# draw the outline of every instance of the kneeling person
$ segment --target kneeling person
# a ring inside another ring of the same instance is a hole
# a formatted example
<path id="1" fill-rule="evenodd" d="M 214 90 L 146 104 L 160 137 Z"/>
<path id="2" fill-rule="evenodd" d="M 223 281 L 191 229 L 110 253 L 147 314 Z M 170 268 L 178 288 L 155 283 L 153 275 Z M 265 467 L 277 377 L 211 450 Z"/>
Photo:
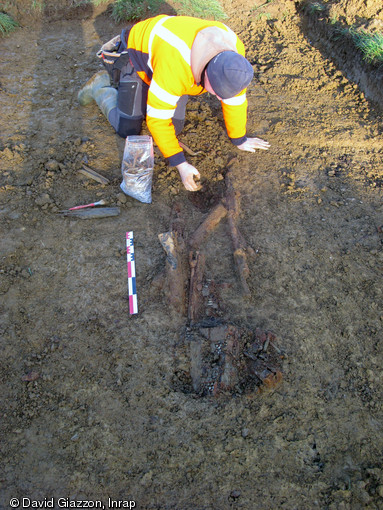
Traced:
<path id="1" fill-rule="evenodd" d="M 268 149 L 270 144 L 260 139 L 246 137 L 247 109 L 246 89 L 253 77 L 253 69 L 245 57 L 244 45 L 233 31 L 222 23 L 184 16 L 169 16 L 161 15 L 137 23 L 129 30 L 124 30 L 121 35 L 121 45 L 125 47 L 129 58 L 122 68 L 117 90 L 111 86 L 108 73 L 103 70 L 90 79 L 79 93 L 79 103 L 85 104 L 94 99 L 117 133 L 123 137 L 140 133 L 144 117 L 155 142 L 171 166 L 176 166 L 186 189 L 194 192 L 199 188 L 193 177 L 201 178 L 198 170 L 187 161 L 176 137 L 183 127 L 188 96 L 209 92 L 217 97 L 221 102 L 226 129 L 230 140 L 241 150 L 253 152 L 257 149 Z"/>

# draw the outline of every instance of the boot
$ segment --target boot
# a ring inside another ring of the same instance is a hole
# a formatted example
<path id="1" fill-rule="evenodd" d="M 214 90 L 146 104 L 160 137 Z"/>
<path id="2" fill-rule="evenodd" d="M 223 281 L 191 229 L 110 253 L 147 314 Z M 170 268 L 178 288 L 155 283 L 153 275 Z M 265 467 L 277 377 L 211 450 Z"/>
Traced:
<path id="1" fill-rule="evenodd" d="M 111 110 L 117 106 L 117 97 L 118 93 L 116 89 L 110 86 L 105 86 L 107 87 L 102 87 L 98 89 L 94 92 L 93 96 L 102 113 L 103 113 L 107 120 L 109 120 L 109 114 Z"/>
<path id="2" fill-rule="evenodd" d="M 106 70 L 101 70 L 92 76 L 79 92 L 78 97 L 80 104 L 84 106 L 88 104 L 94 99 L 94 95 L 96 91 L 102 87 L 110 87 L 110 81 L 109 76 Z"/>

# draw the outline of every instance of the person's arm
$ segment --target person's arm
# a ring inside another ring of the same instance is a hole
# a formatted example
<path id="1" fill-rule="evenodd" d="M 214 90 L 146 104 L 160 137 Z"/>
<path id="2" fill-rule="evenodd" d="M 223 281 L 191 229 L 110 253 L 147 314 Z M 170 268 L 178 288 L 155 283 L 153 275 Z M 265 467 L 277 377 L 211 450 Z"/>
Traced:
<path id="1" fill-rule="evenodd" d="M 149 88 L 147 110 L 147 125 L 151 133 L 156 144 L 167 161 L 169 165 L 177 168 L 185 188 L 189 191 L 197 191 L 201 187 L 195 182 L 194 177 L 199 179 L 200 175 L 197 169 L 187 162 L 183 151 L 178 142 L 172 120 L 180 95 L 175 95 L 174 92 L 167 87 L 159 85 L 156 80 L 157 76 L 153 75 L 152 83 Z M 182 83 L 180 86 L 174 90 L 182 90 Z M 174 88 L 174 77 L 172 84 Z"/>
<path id="2" fill-rule="evenodd" d="M 147 124 L 155 142 L 166 159 L 170 166 L 175 166 L 178 170 L 184 187 L 189 191 L 196 191 L 200 189 L 200 185 L 195 182 L 194 177 L 198 179 L 200 178 L 200 174 L 196 168 L 187 162 L 183 151 L 178 142 L 170 115 L 173 111 L 169 111 L 169 119 L 157 118 L 155 116 L 160 114 L 152 108 L 149 107 L 147 117 Z"/>
<path id="3" fill-rule="evenodd" d="M 247 113 L 247 108 L 246 89 L 238 95 L 229 99 L 221 101 L 225 124 L 227 131 L 232 143 L 239 149 L 244 151 L 253 152 L 257 149 L 267 150 L 271 145 L 267 142 L 258 138 L 248 138 L 246 135 Z"/>

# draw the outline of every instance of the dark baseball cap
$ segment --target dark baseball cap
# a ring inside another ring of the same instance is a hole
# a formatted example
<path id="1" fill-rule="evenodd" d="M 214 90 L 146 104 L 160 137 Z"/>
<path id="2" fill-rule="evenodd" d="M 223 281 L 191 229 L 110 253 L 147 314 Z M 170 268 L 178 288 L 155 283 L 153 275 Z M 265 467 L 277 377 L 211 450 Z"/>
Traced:
<path id="1" fill-rule="evenodd" d="M 254 72 L 252 66 L 245 57 L 233 51 L 223 51 L 210 60 L 206 68 L 207 75 L 212 88 L 218 97 L 223 99 L 227 99 L 235 96 L 247 87 L 253 78 Z"/>

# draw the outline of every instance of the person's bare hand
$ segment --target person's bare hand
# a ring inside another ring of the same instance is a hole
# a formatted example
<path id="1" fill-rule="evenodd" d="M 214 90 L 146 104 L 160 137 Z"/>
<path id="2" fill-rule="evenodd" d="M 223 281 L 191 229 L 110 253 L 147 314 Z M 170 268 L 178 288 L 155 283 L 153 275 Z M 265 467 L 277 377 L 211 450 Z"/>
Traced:
<path id="1" fill-rule="evenodd" d="M 187 162 L 183 162 L 177 166 L 180 176 L 185 188 L 189 191 L 197 191 L 201 188 L 200 184 L 197 184 L 194 179 L 194 175 L 199 181 L 200 177 L 200 174 L 196 168 Z"/>
<path id="2" fill-rule="evenodd" d="M 237 147 L 241 150 L 251 152 L 255 152 L 256 149 L 267 150 L 269 149 L 270 145 L 269 143 L 261 139 L 257 138 L 248 138 L 247 140 Z"/>

